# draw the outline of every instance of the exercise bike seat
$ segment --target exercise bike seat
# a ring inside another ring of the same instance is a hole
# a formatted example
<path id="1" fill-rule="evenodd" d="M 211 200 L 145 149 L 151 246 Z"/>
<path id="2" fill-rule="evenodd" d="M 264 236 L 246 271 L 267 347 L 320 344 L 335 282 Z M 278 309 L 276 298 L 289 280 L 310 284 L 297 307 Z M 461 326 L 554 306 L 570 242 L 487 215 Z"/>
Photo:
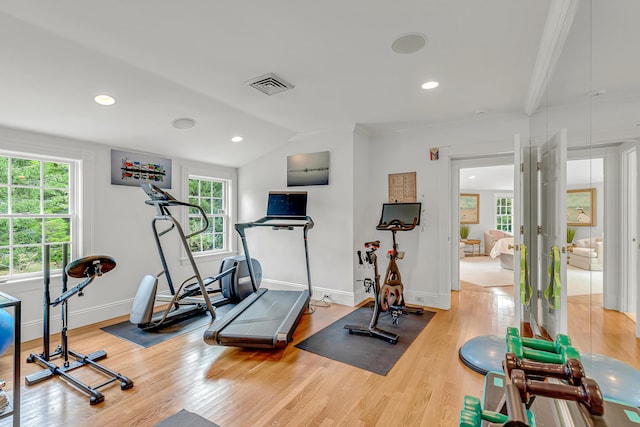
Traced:
<path id="1" fill-rule="evenodd" d="M 115 268 L 116 262 L 112 257 L 104 255 L 100 255 L 98 256 L 89 256 L 78 259 L 68 264 L 65 270 L 67 275 L 76 278 L 80 278 L 89 277 L 95 275 L 101 276 L 101 275 L 110 271 Z"/>

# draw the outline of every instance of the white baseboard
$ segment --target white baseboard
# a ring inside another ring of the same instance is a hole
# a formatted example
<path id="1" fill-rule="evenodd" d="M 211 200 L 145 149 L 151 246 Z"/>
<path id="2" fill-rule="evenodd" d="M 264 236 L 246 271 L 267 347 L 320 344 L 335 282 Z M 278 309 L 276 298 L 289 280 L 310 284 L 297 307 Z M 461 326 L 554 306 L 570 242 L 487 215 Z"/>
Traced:
<path id="1" fill-rule="evenodd" d="M 80 310 L 70 311 L 67 326 L 69 330 L 80 327 L 121 316 L 130 314 L 133 299 L 129 299 Z M 22 324 L 21 337 L 23 342 L 43 337 L 43 319 L 37 319 L 39 320 L 26 322 Z M 62 325 L 62 320 L 58 310 L 55 310 L 59 313 L 55 316 L 51 315 L 49 328 L 51 335 L 60 332 Z M 55 343 L 51 343 L 53 348 Z"/>
<path id="2" fill-rule="evenodd" d="M 338 290 L 322 287 L 313 286 L 312 289 L 313 290 L 312 299 L 319 300 L 328 294 L 331 302 L 348 306 L 355 306 L 355 296 L 353 292 L 340 291 Z M 280 290 L 302 290 L 307 289 L 306 285 L 295 283 L 263 278 L 261 287 L 263 286 L 269 289 Z"/>

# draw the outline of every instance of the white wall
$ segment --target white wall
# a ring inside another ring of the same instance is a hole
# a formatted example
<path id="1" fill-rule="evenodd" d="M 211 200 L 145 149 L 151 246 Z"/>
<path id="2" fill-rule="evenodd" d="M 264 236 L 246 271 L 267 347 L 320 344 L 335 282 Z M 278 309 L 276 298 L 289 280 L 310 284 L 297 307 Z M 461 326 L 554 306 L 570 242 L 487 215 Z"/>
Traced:
<path id="1" fill-rule="evenodd" d="M 399 263 L 405 288 L 405 295 L 409 303 L 416 303 L 439 308 L 449 308 L 451 283 L 451 239 L 458 240 L 459 226 L 456 213 L 452 214 L 450 208 L 452 197 L 457 197 L 457 189 L 452 189 L 450 183 L 450 160 L 513 152 L 515 134 L 523 134 L 523 140 L 527 140 L 529 124 L 527 117 L 516 115 L 453 123 L 372 136 L 371 159 L 370 169 L 374 171 L 370 196 L 370 204 L 380 207 L 387 197 L 387 177 L 389 173 L 411 172 L 416 171 L 418 200 L 423 204 L 422 226 L 414 231 L 398 234 L 399 249 L 406 251 L 405 259 Z M 391 245 L 391 233 L 375 232 L 385 248 Z M 429 161 L 430 147 L 441 147 L 439 161 Z M 377 221 L 378 211 L 371 217 Z"/>
<path id="2" fill-rule="evenodd" d="M 238 172 L 239 194 L 239 221 L 244 222 L 256 220 L 266 214 L 268 191 L 308 191 L 307 213 L 316 223 L 308 237 L 311 276 L 314 294 L 313 298 L 321 299 L 325 292 L 330 293 L 333 300 L 340 303 L 353 305 L 353 275 L 355 258 L 353 250 L 354 232 L 354 172 L 355 166 L 354 127 L 349 128 L 298 135 L 287 145 L 270 153 L 258 160 L 240 168 Z M 292 231 L 274 231 L 267 227 L 246 230 L 251 256 L 259 260 L 262 266 L 265 285 L 271 287 L 306 287 L 307 283 L 302 235 L 299 229 Z M 317 152 L 330 151 L 329 185 L 323 186 L 287 187 L 286 176 L 286 161 L 288 155 Z M 357 136 L 359 156 L 367 156 L 362 136 Z M 358 166 L 363 162 L 359 157 Z"/>
<path id="3" fill-rule="evenodd" d="M 110 185 L 110 147 L 83 141 L 77 141 L 45 135 L 0 128 L 0 148 L 19 153 L 27 153 L 77 159 L 82 159 L 83 169 L 81 179 L 83 183 L 83 228 L 85 232 L 81 253 L 73 255 L 74 259 L 82 256 L 103 254 L 113 256 L 118 266 L 111 272 L 97 279 L 86 289 L 82 298 L 74 297 L 69 300 L 69 327 L 72 328 L 128 314 L 140 279 L 146 274 L 155 274 L 162 270 L 153 239 L 151 221 L 155 213 L 154 208 L 145 204 L 146 196 L 140 188 Z M 43 296 L 43 286 L 42 279 L 0 284 L 1 290 L 22 300 L 22 335 L 24 341 L 42 336 Z M 193 170 L 218 172 L 235 178 L 235 169 L 173 159 L 173 188 L 168 190 L 179 200 L 184 198 L 182 184 L 182 172 L 187 168 Z M 174 281 L 181 281 L 186 277 L 189 268 L 180 264 L 177 236 L 172 244 L 167 244 L 168 251 L 166 255 Z M 208 275 L 218 271 L 219 263 L 216 259 L 201 264 L 201 273 Z M 60 294 L 61 283 L 59 274 L 51 279 L 51 291 L 52 299 Z M 52 308 L 52 332 L 58 331 L 60 321 L 60 309 Z M 70 279 L 69 287 L 78 283 L 77 279 Z M 166 289 L 166 283 L 161 280 L 160 288 Z M 124 146 L 112 148 L 128 149 Z"/>

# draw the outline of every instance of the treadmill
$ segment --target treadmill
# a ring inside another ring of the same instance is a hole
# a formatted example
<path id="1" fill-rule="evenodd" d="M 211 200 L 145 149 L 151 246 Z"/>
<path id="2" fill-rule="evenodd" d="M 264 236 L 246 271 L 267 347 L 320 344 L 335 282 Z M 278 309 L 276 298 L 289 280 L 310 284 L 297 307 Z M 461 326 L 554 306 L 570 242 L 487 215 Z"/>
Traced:
<path id="1" fill-rule="evenodd" d="M 254 292 L 239 303 L 223 317 L 215 320 L 205 332 L 203 338 L 206 344 L 252 348 L 276 349 L 285 348 L 292 339 L 293 334 L 304 312 L 308 307 L 312 294 L 307 237 L 308 232 L 314 225 L 313 219 L 306 215 L 307 192 L 270 192 L 268 198 L 267 215 L 253 222 L 235 224 L 235 229 L 240 235 L 246 259 L 251 259 L 246 239 L 246 230 L 256 227 L 270 227 L 274 230 L 292 230 L 302 227 L 303 234 L 308 286 L 306 290 L 298 291 L 269 290 L 257 286 L 256 274 L 252 263 L 248 263 L 250 279 Z"/>

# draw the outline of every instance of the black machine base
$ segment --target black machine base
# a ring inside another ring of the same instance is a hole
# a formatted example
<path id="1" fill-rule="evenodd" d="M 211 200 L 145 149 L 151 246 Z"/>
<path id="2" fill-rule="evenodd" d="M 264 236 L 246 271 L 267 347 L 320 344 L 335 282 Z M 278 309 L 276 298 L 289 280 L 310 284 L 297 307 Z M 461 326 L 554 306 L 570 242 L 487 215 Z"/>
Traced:
<path id="1" fill-rule="evenodd" d="M 120 381 L 120 389 L 125 390 L 131 388 L 134 384 L 132 380 L 115 372 L 96 362 L 107 357 L 107 353 L 103 350 L 99 350 L 87 355 L 80 354 L 68 349 L 67 353 L 77 359 L 72 362 L 67 362 L 61 366 L 57 366 L 49 360 L 46 360 L 42 354 L 31 354 L 27 359 L 27 363 L 36 363 L 45 368 L 45 369 L 25 377 L 25 383 L 29 386 L 34 385 L 49 379 L 57 375 L 89 396 L 91 405 L 95 405 L 104 401 L 104 395 L 98 389 L 111 383 L 116 381 Z M 81 382 L 66 372 L 83 366 L 89 366 L 109 377 L 109 379 L 98 385 L 93 387 Z M 59 348 L 53 356 L 63 356 Z"/>
<path id="2" fill-rule="evenodd" d="M 399 337 L 399 335 L 392 333 L 376 327 L 372 328 L 368 328 L 360 325 L 345 325 L 343 329 L 348 329 L 350 334 L 366 335 L 384 340 L 389 342 L 392 344 L 397 344 Z"/>

